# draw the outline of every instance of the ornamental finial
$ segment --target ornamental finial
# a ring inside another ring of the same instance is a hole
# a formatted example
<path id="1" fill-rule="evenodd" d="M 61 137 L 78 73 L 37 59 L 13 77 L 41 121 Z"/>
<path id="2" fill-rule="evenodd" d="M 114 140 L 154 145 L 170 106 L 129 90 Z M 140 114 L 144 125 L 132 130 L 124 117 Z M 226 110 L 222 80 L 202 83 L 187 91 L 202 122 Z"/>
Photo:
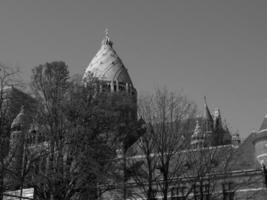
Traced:
<path id="1" fill-rule="evenodd" d="M 105 35 L 106 39 L 109 39 L 109 32 L 108 28 L 105 28 Z"/>
<path id="2" fill-rule="evenodd" d="M 105 30 L 105 37 L 103 41 L 102 40 L 102 44 L 108 45 L 112 47 L 112 43 L 113 44 L 111 40 L 110 39 L 109 35 L 109 31 L 107 27 Z"/>

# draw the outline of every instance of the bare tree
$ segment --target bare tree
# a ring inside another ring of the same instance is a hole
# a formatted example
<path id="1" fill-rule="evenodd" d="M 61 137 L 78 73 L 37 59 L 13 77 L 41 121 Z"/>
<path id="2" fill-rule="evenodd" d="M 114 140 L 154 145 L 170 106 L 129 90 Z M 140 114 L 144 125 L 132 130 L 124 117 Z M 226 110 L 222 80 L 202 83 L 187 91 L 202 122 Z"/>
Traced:
<path id="1" fill-rule="evenodd" d="M 189 130 L 190 123 L 192 118 L 195 118 L 196 110 L 196 105 L 188 100 L 184 95 L 171 92 L 165 88 L 163 89 L 157 89 L 153 95 L 146 97 L 139 103 L 140 113 L 144 118 L 144 119 L 150 127 L 149 138 L 142 138 L 139 143 L 141 152 L 144 156 L 145 159 L 143 159 L 146 170 L 143 170 L 147 175 L 143 177 L 147 177 L 145 183 L 147 183 L 146 187 L 143 187 L 143 190 L 147 197 L 147 198 L 152 199 L 156 196 L 154 192 L 158 191 L 158 195 L 162 195 L 164 200 L 167 200 L 171 189 L 170 184 L 175 177 L 180 176 L 184 173 L 184 169 L 183 162 L 184 156 L 178 153 L 187 148 L 188 148 L 187 133 Z M 140 180 L 135 178 L 140 186 Z"/>
<path id="2" fill-rule="evenodd" d="M 191 199 L 191 198 L 203 200 L 210 199 L 214 199 L 221 198 L 222 193 L 217 191 L 220 191 L 222 183 L 228 184 L 227 179 L 227 174 L 230 169 L 230 162 L 232 161 L 233 149 L 231 145 L 226 146 L 204 147 L 194 149 L 188 149 L 182 153 L 185 158 L 184 167 L 185 167 L 184 174 L 176 179 L 173 183 L 173 187 L 172 196 L 181 196 L 185 199 Z"/>

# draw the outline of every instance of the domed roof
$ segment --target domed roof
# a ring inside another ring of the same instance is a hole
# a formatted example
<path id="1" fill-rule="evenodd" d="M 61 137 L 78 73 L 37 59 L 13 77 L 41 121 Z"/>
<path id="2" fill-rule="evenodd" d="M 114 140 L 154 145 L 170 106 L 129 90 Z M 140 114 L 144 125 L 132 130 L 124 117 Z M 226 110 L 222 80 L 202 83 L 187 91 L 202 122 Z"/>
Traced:
<path id="1" fill-rule="evenodd" d="M 11 129 L 18 128 L 18 127 L 21 128 L 25 126 L 27 122 L 27 117 L 24 110 L 24 106 L 22 106 L 21 109 L 20 113 L 19 113 L 13 121 L 11 125 Z"/>
<path id="2" fill-rule="evenodd" d="M 105 81 L 116 81 L 126 83 L 132 85 L 132 82 L 130 77 L 122 61 L 119 57 L 116 52 L 113 48 L 113 44 L 108 35 L 107 31 L 106 30 L 106 35 L 103 41 L 100 49 L 91 61 L 89 65 L 85 71 L 84 77 L 82 78 L 86 79 L 89 75 L 93 75 L 93 76 Z"/>

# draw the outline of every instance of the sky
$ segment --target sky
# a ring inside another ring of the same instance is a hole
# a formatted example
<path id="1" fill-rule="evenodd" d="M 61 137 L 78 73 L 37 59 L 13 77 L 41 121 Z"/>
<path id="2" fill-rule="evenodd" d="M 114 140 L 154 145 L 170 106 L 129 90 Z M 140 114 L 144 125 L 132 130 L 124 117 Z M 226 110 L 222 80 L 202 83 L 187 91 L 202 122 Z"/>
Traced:
<path id="1" fill-rule="evenodd" d="M 31 70 L 34 66 L 54 61 L 65 61 L 69 67 L 71 74 L 82 74 L 97 51 L 104 36 L 105 27 L 109 29 L 110 38 L 114 43 L 114 48 L 126 66 L 134 84 L 139 93 L 152 92 L 155 88 L 165 86 L 170 90 L 177 91 L 181 90 L 203 110 L 204 96 L 207 96 L 207 101 L 210 109 L 220 108 L 222 117 L 226 119 L 232 131 L 238 131 L 243 138 L 247 136 L 254 130 L 258 130 L 263 119 L 267 112 L 267 11 L 267 0 L 226 0 L 222 1 L 206 0 L 197 1 L 191 0 L 100 0 L 22 0 L 0 0 L 0 62 L 13 66 L 19 67 L 22 72 L 21 76 L 25 82 L 30 82 Z"/>

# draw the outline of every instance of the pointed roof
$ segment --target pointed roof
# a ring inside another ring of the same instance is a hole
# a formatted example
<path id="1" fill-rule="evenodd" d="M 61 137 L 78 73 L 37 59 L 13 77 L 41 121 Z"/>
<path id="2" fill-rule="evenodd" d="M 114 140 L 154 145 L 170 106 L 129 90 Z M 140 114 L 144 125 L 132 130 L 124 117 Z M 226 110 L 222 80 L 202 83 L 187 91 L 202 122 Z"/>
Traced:
<path id="1" fill-rule="evenodd" d="M 255 151 L 254 142 L 257 137 L 257 133 L 251 133 L 240 145 L 234 152 L 232 161 L 231 161 L 230 165 L 233 171 L 234 170 L 239 170 L 252 169 L 256 167 L 257 165 L 257 163 L 255 161 Z"/>
<path id="2" fill-rule="evenodd" d="M 223 125 L 221 115 L 220 110 L 221 109 L 217 108 L 216 109 L 214 112 L 214 128 L 216 129 L 220 128 L 218 129 L 223 129 Z"/>
<path id="3" fill-rule="evenodd" d="M 110 38 L 108 32 L 107 28 L 105 32 L 105 37 L 102 41 L 100 49 L 91 61 L 89 65 L 85 71 L 84 78 L 83 76 L 84 79 L 90 75 L 92 75 L 97 78 L 101 80 L 108 81 L 116 81 L 131 84 L 132 86 L 132 82 L 127 70 L 122 61 L 113 48 L 113 43 Z"/>
<path id="4" fill-rule="evenodd" d="M 267 131 L 267 115 L 265 115 L 264 119 L 259 130 L 259 132 L 262 132 Z"/>
<path id="5" fill-rule="evenodd" d="M 207 105 L 206 96 L 204 96 L 204 117 L 203 115 L 204 119 L 205 119 L 209 121 L 213 121 L 213 118 Z"/>

